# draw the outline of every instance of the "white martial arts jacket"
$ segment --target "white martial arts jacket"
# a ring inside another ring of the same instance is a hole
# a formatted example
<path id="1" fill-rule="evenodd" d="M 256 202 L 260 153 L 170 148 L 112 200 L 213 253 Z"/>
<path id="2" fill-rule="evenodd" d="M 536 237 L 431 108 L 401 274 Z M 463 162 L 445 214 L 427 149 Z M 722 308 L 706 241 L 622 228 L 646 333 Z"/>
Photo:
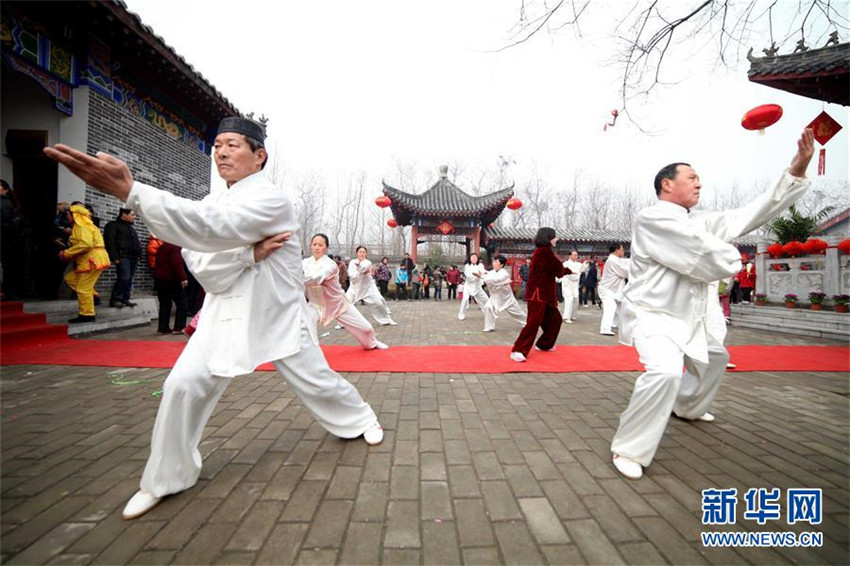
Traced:
<path id="1" fill-rule="evenodd" d="M 317 260 L 312 256 L 305 258 L 302 262 L 303 279 L 306 294 L 311 306 L 319 312 L 320 324 L 326 326 L 346 311 L 349 307 L 345 293 L 339 283 L 338 265 L 326 255 Z"/>
<path id="2" fill-rule="evenodd" d="M 587 269 L 587 265 L 577 261 L 567 260 L 563 262 L 564 267 L 566 267 L 572 272 L 566 275 L 560 280 L 563 286 L 568 286 L 574 290 L 578 290 L 581 273 Z"/>
<path id="3" fill-rule="evenodd" d="M 464 286 L 464 292 L 466 296 L 473 296 L 483 289 L 483 281 L 481 277 L 477 277 L 473 274 L 478 273 L 482 275 L 487 271 L 480 262 L 477 264 L 466 263 L 464 267 L 464 275 L 465 279 Z"/>
<path id="4" fill-rule="evenodd" d="M 630 260 L 626 258 L 621 258 L 611 253 L 607 259 L 604 266 L 603 273 L 598 285 L 598 291 L 600 298 L 605 298 L 605 296 L 610 294 L 615 300 L 620 301 L 622 297 L 622 293 L 629 275 L 630 265 Z"/>
<path id="5" fill-rule="evenodd" d="M 353 304 L 372 295 L 376 295 L 383 300 L 371 274 L 371 261 L 367 259 L 360 261 L 356 259 L 350 261 L 348 268 L 348 274 L 350 282 L 349 288 L 346 293 L 346 297 L 349 302 Z"/>
<path id="6" fill-rule="evenodd" d="M 510 275 L 505 268 L 497 270 L 486 271 L 483 276 L 483 280 L 487 285 L 490 292 L 489 301 L 491 301 L 495 311 L 500 312 L 504 311 L 512 305 L 518 304 L 513 294 L 510 284 L 511 279 Z"/>
<path id="7" fill-rule="evenodd" d="M 301 256 L 298 233 L 299 227 L 294 207 L 285 191 L 272 183 L 261 171 L 234 184 L 228 189 L 207 196 L 201 201 L 192 201 L 138 182 L 133 185 L 125 206 L 139 212 L 150 229 L 160 238 L 183 248 L 183 256 L 189 268 L 207 292 L 197 330 L 190 340 L 202 342 L 205 359 L 212 374 L 225 377 L 247 374 L 263 363 L 284 358 L 300 352 L 301 326 L 307 324 L 314 343 L 318 343 L 315 326 L 309 322 L 300 266 Z M 280 248 L 259 263 L 253 263 L 253 245 L 267 237 L 288 231 L 293 233 L 291 238 Z"/>
<path id="8" fill-rule="evenodd" d="M 689 214 L 688 209 L 664 200 L 640 211 L 635 222 L 631 248 L 630 280 L 624 291 L 619 335 L 620 343 L 632 345 L 635 328 L 639 325 L 643 334 L 668 336 L 690 358 L 708 363 L 707 330 L 707 310 L 709 301 L 717 302 L 716 288 L 709 297 L 709 283 L 729 276 L 741 270 L 740 253 L 731 241 L 765 223 L 799 198 L 809 186 L 809 180 L 791 176 L 786 171 L 773 187 L 742 208 L 709 214 Z"/>

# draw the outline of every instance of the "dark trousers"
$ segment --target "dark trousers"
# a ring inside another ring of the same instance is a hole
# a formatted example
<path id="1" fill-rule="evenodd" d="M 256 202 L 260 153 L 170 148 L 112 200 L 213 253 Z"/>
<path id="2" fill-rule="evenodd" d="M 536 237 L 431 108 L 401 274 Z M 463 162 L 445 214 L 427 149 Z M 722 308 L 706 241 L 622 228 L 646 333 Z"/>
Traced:
<path id="1" fill-rule="evenodd" d="M 382 296 L 386 297 L 388 293 L 388 283 L 390 282 L 383 280 L 377 280 L 377 285 Z"/>
<path id="2" fill-rule="evenodd" d="M 430 299 L 430 285 L 424 285 L 423 284 L 422 289 L 423 290 L 422 295 L 424 299 Z"/>
<path id="3" fill-rule="evenodd" d="M 755 290 L 751 287 L 741 287 L 742 299 L 745 302 L 750 302 L 751 298 L 751 293 Z"/>
<path id="4" fill-rule="evenodd" d="M 166 281 L 156 280 L 155 287 L 159 303 L 158 332 L 167 332 L 171 331 L 170 324 L 172 301 L 176 307 L 174 327 L 174 331 L 179 331 L 186 327 L 186 323 L 188 306 L 186 295 L 182 286 L 179 282 Z"/>
<path id="5" fill-rule="evenodd" d="M 132 288 L 132 282 L 138 263 L 137 259 L 121 258 L 116 265 L 116 281 L 113 286 L 110 303 L 115 302 L 125 303 L 130 301 L 130 297 Z"/>
<path id="6" fill-rule="evenodd" d="M 457 299 L 457 284 L 447 284 L 448 291 L 448 295 L 447 300 Z"/>
<path id="7" fill-rule="evenodd" d="M 442 284 L 436 284 L 434 288 L 434 299 L 437 300 L 441 300 L 442 290 Z"/>
<path id="8" fill-rule="evenodd" d="M 396 300 L 406 300 L 408 299 L 407 295 L 407 291 L 406 284 L 396 282 Z"/>
<path id="9" fill-rule="evenodd" d="M 587 304 L 586 295 L 586 288 L 585 286 L 581 286 L 579 290 L 579 302 L 582 306 Z"/>
<path id="10" fill-rule="evenodd" d="M 537 346 L 542 350 L 549 350 L 554 346 L 560 331 L 563 320 L 562 316 L 557 307 L 547 303 L 535 300 L 527 301 L 528 313 L 527 323 L 520 333 L 513 347 L 511 352 L 519 352 L 527 357 L 534 343 L 539 328 L 544 331 L 537 341 Z"/>
<path id="11" fill-rule="evenodd" d="M 587 304 L 588 302 L 592 305 L 596 304 L 597 300 L 596 293 L 596 287 L 585 287 L 584 302 L 583 304 Z"/>

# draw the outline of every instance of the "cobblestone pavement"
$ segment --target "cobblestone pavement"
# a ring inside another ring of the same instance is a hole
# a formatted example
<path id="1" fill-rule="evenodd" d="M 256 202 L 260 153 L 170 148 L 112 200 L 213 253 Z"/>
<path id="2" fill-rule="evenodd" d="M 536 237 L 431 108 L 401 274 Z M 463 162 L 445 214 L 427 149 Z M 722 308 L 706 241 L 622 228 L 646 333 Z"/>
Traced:
<path id="1" fill-rule="evenodd" d="M 610 463 L 609 444 L 637 373 L 509 374 L 411 374 L 346 373 L 377 412 L 387 433 L 382 445 L 368 448 L 362 440 L 336 440 L 319 427 L 275 373 L 259 372 L 233 381 L 214 413 L 201 444 L 205 467 L 196 487 L 167 499 L 150 514 L 129 523 L 119 519 L 123 505 L 136 489 L 147 453 L 164 370 L 98 368 L 94 359 L 91 367 L 25 366 L 2 367 L 2 502 L 0 558 L 4 564 L 286 564 L 616 564 L 849 563 L 848 477 L 850 434 L 848 375 L 836 373 L 731 373 L 713 408 L 718 420 L 711 424 L 672 420 L 655 460 L 640 482 L 621 479 Z M 379 338 L 390 344 L 504 344 L 507 352 L 519 329 L 513 321 L 500 319 L 496 333 L 482 333 L 483 315 L 474 308 L 463 323 L 455 319 L 456 301 L 390 303 L 399 326 L 378 328 Z M 717 530 L 822 532 L 824 546 L 811 548 L 706 548 L 699 533 Z M 737 524 L 724 527 L 702 526 L 702 489 L 738 488 Z M 789 488 L 823 489 L 823 523 L 787 525 L 785 495 Z M 745 520 L 743 495 L 749 488 L 781 488 L 781 520 Z M 580 309 L 578 323 L 562 326 L 560 344 L 606 344 L 614 340 L 598 335 L 599 309 Z M 834 344 L 838 343 L 730 327 L 729 344 Z M 154 325 L 92 338 L 154 339 Z M 346 332 L 329 328 L 323 343 L 354 344 Z"/>

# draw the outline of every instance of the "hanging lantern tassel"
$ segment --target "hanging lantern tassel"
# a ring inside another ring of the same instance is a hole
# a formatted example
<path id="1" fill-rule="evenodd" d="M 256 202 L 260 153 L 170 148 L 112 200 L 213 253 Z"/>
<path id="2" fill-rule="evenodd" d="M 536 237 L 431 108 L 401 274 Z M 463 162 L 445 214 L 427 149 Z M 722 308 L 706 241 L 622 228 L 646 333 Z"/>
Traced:
<path id="1" fill-rule="evenodd" d="M 806 127 L 813 130 L 814 138 L 819 144 L 824 145 L 843 127 L 824 111 L 823 111 Z M 818 170 L 818 176 L 825 174 L 825 147 L 819 151 Z"/>
<path id="2" fill-rule="evenodd" d="M 821 176 L 825 174 L 825 148 L 821 148 L 819 152 L 818 169 L 818 175 Z"/>

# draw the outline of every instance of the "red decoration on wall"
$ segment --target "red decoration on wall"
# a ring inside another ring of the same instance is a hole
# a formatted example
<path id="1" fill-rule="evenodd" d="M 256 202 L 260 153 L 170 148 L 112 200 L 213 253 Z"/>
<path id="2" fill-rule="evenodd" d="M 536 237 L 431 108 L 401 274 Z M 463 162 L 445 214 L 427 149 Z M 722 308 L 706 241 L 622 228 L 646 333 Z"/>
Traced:
<path id="1" fill-rule="evenodd" d="M 791 241 L 782 246 L 782 249 L 784 253 L 792 257 L 800 256 L 803 252 L 803 244 L 798 241 Z"/>
<path id="2" fill-rule="evenodd" d="M 774 104 L 766 104 L 754 108 L 745 113 L 741 121 L 742 127 L 748 130 L 758 130 L 760 135 L 764 134 L 764 129 L 776 123 L 781 117 L 783 113 L 781 106 Z"/>
<path id="3" fill-rule="evenodd" d="M 806 254 L 813 255 L 823 254 L 829 246 L 827 242 L 816 238 L 814 238 L 806 241 L 803 245 L 803 250 Z"/>
<path id="4" fill-rule="evenodd" d="M 398 226 L 398 224 L 395 218 L 391 218 L 387 220 L 387 224 L 389 227 L 394 228 Z"/>
<path id="5" fill-rule="evenodd" d="M 782 257 L 783 253 L 783 247 L 780 243 L 775 243 L 767 247 L 767 251 L 771 258 L 775 258 L 774 259 Z"/>
<path id="6" fill-rule="evenodd" d="M 816 141 L 822 145 L 824 145 L 843 127 L 824 111 L 823 111 L 806 127 L 812 129 Z M 825 175 L 825 147 L 819 151 L 818 166 L 818 175 Z"/>
<path id="7" fill-rule="evenodd" d="M 840 251 L 846 255 L 850 255 L 850 238 L 844 240 L 837 245 L 837 247 Z"/>
<path id="8" fill-rule="evenodd" d="M 376 205 L 382 208 L 385 208 L 391 205 L 391 199 L 388 197 L 383 195 L 378 197 L 375 200 Z"/>
<path id="9" fill-rule="evenodd" d="M 520 199 L 516 198 L 512 198 L 507 201 L 506 206 L 511 210 L 516 210 L 522 207 L 523 205 L 522 201 Z"/>
<path id="10" fill-rule="evenodd" d="M 435 227 L 436 229 L 445 235 L 448 234 L 454 230 L 452 224 L 445 220 Z"/>

